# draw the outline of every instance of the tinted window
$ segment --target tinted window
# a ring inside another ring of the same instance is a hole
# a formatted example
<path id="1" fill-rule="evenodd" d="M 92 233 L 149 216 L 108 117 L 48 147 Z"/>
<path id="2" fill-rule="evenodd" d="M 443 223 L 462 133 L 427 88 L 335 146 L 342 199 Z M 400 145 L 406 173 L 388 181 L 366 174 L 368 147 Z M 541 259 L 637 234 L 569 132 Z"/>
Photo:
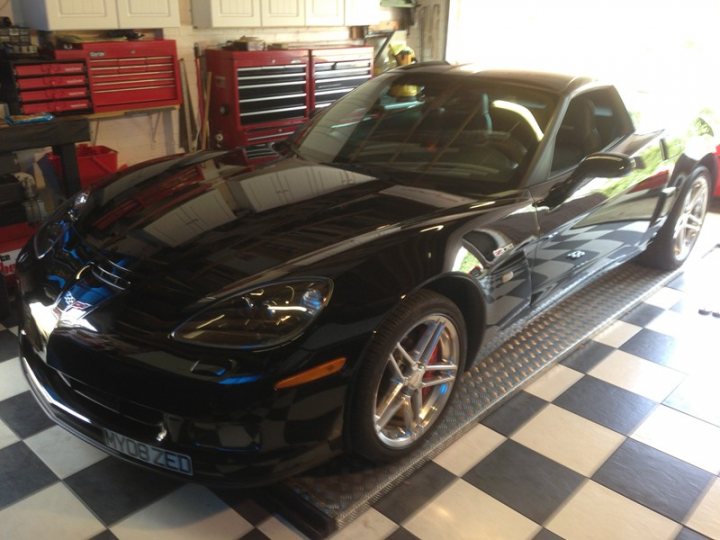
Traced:
<path id="1" fill-rule="evenodd" d="M 555 145 L 552 170 L 559 171 L 567 169 L 579 163 L 587 155 L 606 149 L 625 133 L 624 113 L 612 92 L 607 89 L 599 89 L 575 97 L 570 103 L 560 126 Z"/>
<path id="2" fill-rule="evenodd" d="M 468 178 L 511 186 L 515 184 L 538 146 L 555 104 L 554 97 L 541 91 L 508 85 L 489 84 L 476 77 L 412 73 L 389 73 L 367 83 L 339 101 L 314 122 L 299 138 L 298 151 L 301 156 L 316 161 L 360 168 L 364 167 L 413 173 L 413 177 L 428 175 L 439 178 Z"/>

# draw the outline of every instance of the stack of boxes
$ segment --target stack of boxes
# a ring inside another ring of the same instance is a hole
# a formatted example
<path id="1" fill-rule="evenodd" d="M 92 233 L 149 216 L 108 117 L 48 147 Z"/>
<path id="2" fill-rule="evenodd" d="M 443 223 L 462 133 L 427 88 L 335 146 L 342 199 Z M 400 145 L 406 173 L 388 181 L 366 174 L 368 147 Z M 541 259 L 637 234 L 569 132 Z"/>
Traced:
<path id="1" fill-rule="evenodd" d="M 0 28 L 0 45 L 6 54 L 13 55 L 32 55 L 38 52 L 37 45 L 33 44 L 31 29 L 23 27 L 5 26 Z"/>

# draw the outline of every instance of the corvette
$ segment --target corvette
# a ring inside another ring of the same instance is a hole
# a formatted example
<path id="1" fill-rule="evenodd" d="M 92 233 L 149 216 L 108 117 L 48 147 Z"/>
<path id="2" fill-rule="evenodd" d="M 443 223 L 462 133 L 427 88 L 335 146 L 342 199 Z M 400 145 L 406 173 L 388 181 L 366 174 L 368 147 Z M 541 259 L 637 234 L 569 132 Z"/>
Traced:
<path id="1" fill-rule="evenodd" d="M 518 321 L 526 321 L 597 274 L 637 256 L 648 265 L 670 270 L 683 264 L 695 243 L 716 178 L 715 145 L 700 134 L 638 133 L 615 87 L 586 78 L 544 73 L 484 71 L 438 63 L 396 69 L 371 80 L 331 106 L 277 149 L 278 161 L 250 171 L 237 153 L 212 151 L 164 158 L 132 167 L 63 203 L 19 255 L 21 362 L 35 397 L 54 421 L 95 446 L 136 464 L 202 482 L 247 485 L 268 483 L 309 468 L 345 451 L 379 463 L 415 450 L 441 420 L 462 374 Z"/>

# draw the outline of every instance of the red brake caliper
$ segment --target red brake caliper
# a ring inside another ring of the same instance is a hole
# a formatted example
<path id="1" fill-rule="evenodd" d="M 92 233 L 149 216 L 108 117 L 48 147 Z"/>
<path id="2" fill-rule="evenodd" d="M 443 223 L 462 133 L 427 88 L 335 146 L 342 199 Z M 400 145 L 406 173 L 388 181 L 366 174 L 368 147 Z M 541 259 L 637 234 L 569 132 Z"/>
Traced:
<path id="1" fill-rule="evenodd" d="M 430 365 L 437 364 L 441 360 L 440 349 L 441 349 L 440 342 L 438 342 L 429 359 L 426 365 Z M 422 378 L 423 382 L 430 381 L 433 377 L 433 371 L 426 371 Z M 422 388 L 422 394 L 424 400 L 430 392 L 432 387 Z"/>

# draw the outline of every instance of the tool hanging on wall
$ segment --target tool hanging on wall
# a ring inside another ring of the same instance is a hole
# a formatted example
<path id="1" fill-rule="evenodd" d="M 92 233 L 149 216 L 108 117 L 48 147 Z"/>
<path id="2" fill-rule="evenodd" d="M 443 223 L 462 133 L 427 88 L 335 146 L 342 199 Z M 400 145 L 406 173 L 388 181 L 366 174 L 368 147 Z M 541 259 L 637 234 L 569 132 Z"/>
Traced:
<path id="1" fill-rule="evenodd" d="M 194 47 L 194 56 L 196 80 L 197 92 L 198 114 L 197 115 L 197 129 L 195 141 L 195 149 L 199 148 L 200 142 L 200 135 L 203 128 L 202 120 L 204 117 L 205 103 L 204 88 L 202 74 L 202 56 L 199 44 L 195 42 Z"/>
<path id="2" fill-rule="evenodd" d="M 180 59 L 181 84 L 183 99 L 181 106 L 181 113 L 183 121 L 181 132 L 181 138 L 180 143 L 189 152 L 194 152 L 197 148 L 196 142 L 197 132 L 197 127 L 192 102 L 190 98 L 187 68 L 184 58 Z"/>
<path id="3" fill-rule="evenodd" d="M 212 86 L 212 72 L 208 71 L 206 75 L 205 87 L 203 91 L 203 99 L 204 105 L 199 134 L 198 148 L 202 150 L 208 149 L 209 143 L 209 120 L 210 98 L 210 94 Z"/>

